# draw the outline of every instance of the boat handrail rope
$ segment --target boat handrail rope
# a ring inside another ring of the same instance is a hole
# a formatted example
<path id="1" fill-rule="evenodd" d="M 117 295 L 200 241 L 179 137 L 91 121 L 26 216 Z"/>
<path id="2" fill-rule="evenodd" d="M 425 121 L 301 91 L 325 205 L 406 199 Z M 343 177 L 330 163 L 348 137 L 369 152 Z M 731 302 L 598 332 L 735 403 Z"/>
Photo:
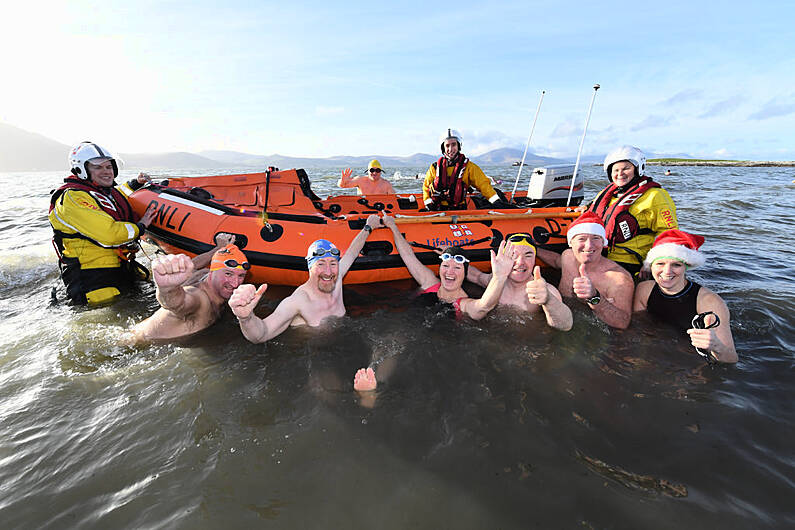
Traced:
<path id="1" fill-rule="evenodd" d="M 396 214 L 395 217 L 396 224 L 414 224 L 431 222 L 435 223 L 444 222 L 449 222 L 456 224 L 460 222 L 483 221 L 493 220 L 495 216 L 486 214 L 456 215 L 441 215 L 437 214 L 421 216 L 413 216 Z M 563 212 L 545 213 L 521 213 L 501 214 L 498 218 L 502 220 L 511 219 L 527 219 L 550 218 L 575 218 L 580 216 L 580 212 L 568 211 Z"/>

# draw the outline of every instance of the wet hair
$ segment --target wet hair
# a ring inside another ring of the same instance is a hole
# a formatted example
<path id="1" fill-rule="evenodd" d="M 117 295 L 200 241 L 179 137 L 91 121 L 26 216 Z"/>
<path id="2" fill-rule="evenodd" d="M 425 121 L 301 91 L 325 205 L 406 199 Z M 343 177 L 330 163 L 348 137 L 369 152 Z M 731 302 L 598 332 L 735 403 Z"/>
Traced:
<path id="1" fill-rule="evenodd" d="M 447 253 L 454 255 L 462 255 L 469 259 L 469 258 L 461 247 L 455 246 L 449 246 L 442 249 L 442 254 Z M 470 262 L 466 262 L 462 265 L 464 265 L 465 277 L 465 281 L 467 275 Z"/>

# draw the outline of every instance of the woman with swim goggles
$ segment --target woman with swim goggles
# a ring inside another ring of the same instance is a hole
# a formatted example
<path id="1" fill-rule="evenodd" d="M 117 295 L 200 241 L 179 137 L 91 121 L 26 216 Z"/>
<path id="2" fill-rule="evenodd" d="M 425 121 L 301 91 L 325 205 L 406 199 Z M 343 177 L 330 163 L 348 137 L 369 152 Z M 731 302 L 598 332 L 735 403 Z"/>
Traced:
<path id="1" fill-rule="evenodd" d="M 434 273 L 432 269 L 422 263 L 398 229 L 395 219 L 388 215 L 384 215 L 383 222 L 392 232 L 396 247 L 407 269 L 425 294 L 434 293 L 440 302 L 452 304 L 455 308 L 457 316 L 466 315 L 475 320 L 482 319 L 498 302 L 507 278 L 511 271 L 513 262 L 506 250 L 506 241 L 501 243 L 497 252 L 491 251 L 492 278 L 481 298 L 472 298 L 461 288 L 466 277 L 470 261 L 459 247 L 449 247 L 444 249 L 438 258 L 441 262 L 439 266 L 439 277 Z"/>

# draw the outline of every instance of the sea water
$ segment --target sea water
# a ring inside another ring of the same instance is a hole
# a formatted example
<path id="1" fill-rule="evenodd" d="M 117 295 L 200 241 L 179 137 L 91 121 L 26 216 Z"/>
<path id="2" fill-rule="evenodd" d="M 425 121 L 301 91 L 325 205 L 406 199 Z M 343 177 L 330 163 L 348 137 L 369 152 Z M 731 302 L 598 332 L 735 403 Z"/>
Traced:
<path id="1" fill-rule="evenodd" d="M 123 331 L 158 308 L 151 285 L 109 307 L 91 310 L 51 304 L 51 289 L 60 282 L 46 217 L 49 191 L 60 184 L 62 173 L 1 173 L 5 196 L 0 202 L 0 515 L 4 528 L 581 528 L 754 528 L 795 526 L 795 433 L 793 357 L 795 346 L 793 168 L 674 168 L 670 177 L 654 166 L 650 170 L 676 200 L 681 229 L 705 235 L 707 265 L 688 274 L 726 299 L 740 361 L 734 366 L 707 366 L 688 343 L 638 316 L 627 331 L 610 330 L 574 301 L 574 328 L 567 333 L 550 330 L 541 319 L 499 310 L 478 322 L 458 322 L 406 302 L 414 282 L 344 288 L 348 315 L 319 329 L 291 329 L 266 345 L 248 344 L 228 310 L 213 328 L 185 343 L 126 349 L 117 342 Z M 354 371 L 371 363 L 386 375 L 373 403 L 362 403 L 351 388 Z M 339 170 L 307 170 L 319 195 L 334 193 Z M 398 168 L 397 192 L 418 191 L 425 168 Z M 608 183 L 598 167 L 585 167 L 587 198 Z M 266 316 L 291 288 L 271 287 L 257 312 Z M 484 167 L 510 191 L 517 167 Z M 160 176 L 197 174 L 173 171 Z"/>

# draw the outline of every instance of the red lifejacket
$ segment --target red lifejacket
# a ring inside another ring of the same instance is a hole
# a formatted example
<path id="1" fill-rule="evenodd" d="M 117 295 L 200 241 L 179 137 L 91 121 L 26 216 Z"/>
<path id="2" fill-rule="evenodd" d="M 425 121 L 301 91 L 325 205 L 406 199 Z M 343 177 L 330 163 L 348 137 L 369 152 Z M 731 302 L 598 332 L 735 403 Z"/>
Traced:
<path id="1" fill-rule="evenodd" d="M 433 182 L 434 193 L 432 199 L 434 204 L 439 205 L 442 201 L 446 201 L 450 206 L 457 206 L 464 202 L 466 195 L 466 189 L 462 177 L 463 172 L 469 160 L 464 155 L 459 153 L 455 160 L 455 164 L 453 172 L 448 177 L 447 170 L 449 166 L 447 157 L 441 157 L 436 164 L 436 176 Z"/>
<path id="2" fill-rule="evenodd" d="M 600 216 L 604 222 L 609 246 L 612 250 L 616 244 L 623 243 L 639 235 L 650 231 L 640 229 L 637 219 L 628 211 L 631 205 L 636 201 L 648 190 L 662 187 L 649 177 L 643 177 L 628 186 L 611 206 L 610 202 L 618 188 L 613 182 L 599 194 L 588 209 Z"/>
<path id="3" fill-rule="evenodd" d="M 128 222 L 136 222 L 135 215 L 129 203 L 124 195 L 114 187 L 108 188 L 100 188 L 93 185 L 90 182 L 71 176 L 64 179 L 64 184 L 60 187 L 52 192 L 50 202 L 49 213 L 53 210 L 58 199 L 65 191 L 72 189 L 86 192 L 94 198 L 101 209 L 112 217 L 117 221 Z"/>

